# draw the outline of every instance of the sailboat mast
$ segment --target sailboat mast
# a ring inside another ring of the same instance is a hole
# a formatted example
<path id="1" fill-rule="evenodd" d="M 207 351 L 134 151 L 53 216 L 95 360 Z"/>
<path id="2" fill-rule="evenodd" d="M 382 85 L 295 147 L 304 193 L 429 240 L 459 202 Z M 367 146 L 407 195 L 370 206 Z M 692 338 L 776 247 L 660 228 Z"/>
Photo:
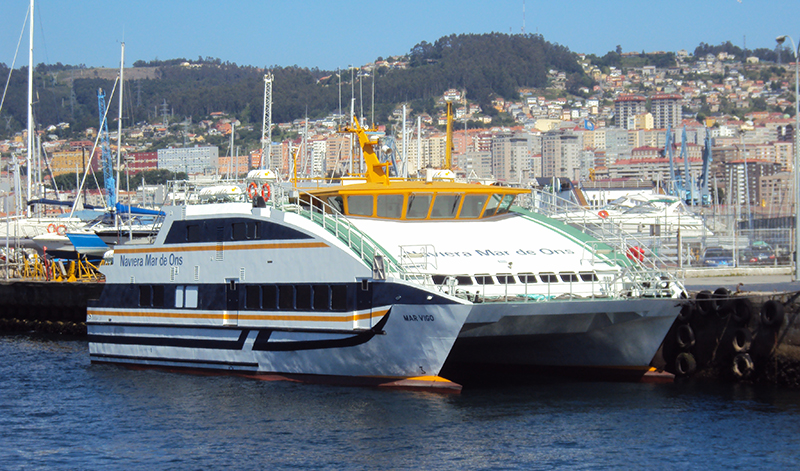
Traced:
<path id="1" fill-rule="evenodd" d="M 31 186 L 32 154 L 33 150 L 33 134 L 34 130 L 33 119 L 33 70 L 34 66 L 33 57 L 34 17 L 34 0 L 30 0 L 30 7 L 29 56 L 28 81 L 28 110 L 27 123 L 28 127 L 27 144 L 27 199 L 30 200 L 32 191 Z M 30 217 L 30 207 L 26 203 L 27 212 Z"/>
<path id="2" fill-rule="evenodd" d="M 123 122 L 122 118 L 123 110 L 124 71 L 124 55 L 125 43 L 121 42 L 120 83 L 119 107 L 118 116 L 117 154 L 116 165 L 117 169 L 116 184 L 116 189 L 115 194 L 119 196 L 120 176 L 119 174 L 121 165 L 121 155 Z M 130 207 L 130 200 L 129 205 Z"/>

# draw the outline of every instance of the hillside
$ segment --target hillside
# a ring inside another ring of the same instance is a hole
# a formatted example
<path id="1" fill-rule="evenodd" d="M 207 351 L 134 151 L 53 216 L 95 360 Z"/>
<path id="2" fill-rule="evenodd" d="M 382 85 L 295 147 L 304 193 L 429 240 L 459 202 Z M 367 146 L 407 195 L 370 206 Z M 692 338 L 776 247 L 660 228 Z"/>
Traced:
<path id="1" fill-rule="evenodd" d="M 574 55 L 565 47 L 548 43 L 539 35 L 510 35 L 495 33 L 479 35 L 453 35 L 441 38 L 432 44 L 423 42 L 415 46 L 404 59 L 408 62 L 406 68 L 378 68 L 375 79 L 376 120 L 383 122 L 398 102 L 417 102 L 419 109 L 432 106 L 433 100 L 449 88 L 466 89 L 469 98 L 487 108 L 492 96 L 514 98 L 519 87 L 544 87 L 547 83 L 547 71 L 553 69 L 564 72 L 569 76 L 568 86 L 592 83 L 583 73 Z M 207 58 L 194 61 L 180 59 L 134 63 L 135 67 L 126 69 L 124 118 L 131 122 L 158 121 L 162 104 L 181 121 L 189 117 L 195 122 L 215 111 L 224 111 L 247 123 L 261 123 L 263 95 L 263 69 Z M 38 99 L 35 105 L 36 120 L 42 127 L 68 121 L 72 133 L 97 125 L 97 88 L 104 88 L 111 105 L 110 115 L 117 116 L 116 101 L 109 98 L 117 72 L 113 69 L 95 69 L 39 64 L 35 71 L 35 83 Z M 293 67 L 272 67 L 275 78 L 273 90 L 273 122 L 287 122 L 304 116 L 321 117 L 339 109 L 339 78 L 335 71 Z M 27 71 L 24 67 L 14 72 L 2 114 L 11 118 L 7 126 L 0 126 L 0 136 L 6 137 L 24 127 Z M 361 95 L 359 86 L 363 86 L 364 106 L 368 108 L 372 82 L 371 76 L 355 84 L 357 97 Z M 342 72 L 342 99 L 345 105 L 350 101 L 351 75 Z M 0 75 L 8 76 L 8 67 L 0 64 Z"/>

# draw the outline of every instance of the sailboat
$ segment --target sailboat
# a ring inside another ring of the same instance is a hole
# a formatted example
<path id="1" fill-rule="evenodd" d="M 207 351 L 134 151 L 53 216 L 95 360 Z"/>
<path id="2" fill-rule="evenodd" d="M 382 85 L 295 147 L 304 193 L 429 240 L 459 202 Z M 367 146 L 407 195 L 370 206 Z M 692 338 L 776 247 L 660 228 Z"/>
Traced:
<path id="1" fill-rule="evenodd" d="M 33 71 L 34 67 L 33 56 L 34 6 L 34 0 L 30 0 L 29 11 L 30 20 L 29 27 L 29 55 L 28 78 L 27 119 L 27 149 L 26 166 L 28 170 L 26 179 L 27 187 L 26 197 L 27 207 L 24 211 L 19 204 L 15 205 L 14 216 L 7 215 L 0 222 L 0 238 L 5 239 L 7 246 L 27 249 L 42 250 L 33 239 L 38 236 L 49 234 L 62 235 L 68 231 L 77 229 L 83 226 L 84 222 L 75 217 L 61 217 L 37 216 L 33 215 L 31 205 L 33 201 L 31 176 L 33 172 L 34 138 L 35 128 L 33 120 Z M 16 172 L 15 183 L 15 192 L 20 192 L 22 187 L 20 173 L 15 161 Z"/>

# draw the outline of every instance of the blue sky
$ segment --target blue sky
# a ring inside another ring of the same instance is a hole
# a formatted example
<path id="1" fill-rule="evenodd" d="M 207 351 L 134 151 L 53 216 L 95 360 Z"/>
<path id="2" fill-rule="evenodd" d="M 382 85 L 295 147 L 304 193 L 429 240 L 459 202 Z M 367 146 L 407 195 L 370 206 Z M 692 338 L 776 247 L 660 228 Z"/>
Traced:
<path id="1" fill-rule="evenodd" d="M 523 31 L 523 2 L 525 31 L 542 34 L 546 40 L 566 46 L 573 51 L 602 55 L 620 45 L 624 51 L 693 50 L 701 41 L 715 45 L 729 40 L 747 48 L 774 47 L 776 35 L 787 34 L 800 41 L 800 0 L 674 0 L 663 2 L 648 0 L 565 1 L 519 0 L 406 1 L 257 0 L 124 0 L 36 0 L 34 62 L 77 64 L 92 66 L 119 67 L 119 41 L 126 41 L 126 66 L 137 60 L 212 57 L 241 64 L 260 66 L 303 66 L 328 70 L 367 63 L 379 57 L 404 54 L 421 41 L 431 42 L 450 34 Z M 30 0 L 4 0 L 0 23 L 0 62 L 11 65 Z M 27 64 L 27 31 L 15 67 Z"/>

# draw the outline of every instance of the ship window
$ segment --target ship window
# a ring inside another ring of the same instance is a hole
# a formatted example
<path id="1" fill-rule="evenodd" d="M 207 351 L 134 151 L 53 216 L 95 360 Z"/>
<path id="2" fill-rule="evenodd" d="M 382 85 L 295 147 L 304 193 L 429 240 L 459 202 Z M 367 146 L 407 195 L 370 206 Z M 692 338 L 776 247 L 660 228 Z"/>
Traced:
<path id="1" fill-rule="evenodd" d="M 488 195 L 479 195 L 465 195 L 461 210 L 458 218 L 467 219 L 471 219 L 478 218 L 485 203 Z"/>
<path id="2" fill-rule="evenodd" d="M 164 285 L 154 285 L 152 288 L 152 306 L 157 307 L 164 307 Z"/>
<path id="3" fill-rule="evenodd" d="M 373 195 L 351 195 L 347 197 L 347 211 L 349 215 L 366 216 L 373 216 Z"/>
<path id="4" fill-rule="evenodd" d="M 399 195 L 377 195 L 377 217 L 400 219 L 402 215 L 403 203 L 403 195 L 397 194 Z"/>
<path id="5" fill-rule="evenodd" d="M 331 309 L 335 311 L 343 311 L 347 310 L 347 285 L 331 285 Z"/>
<path id="6" fill-rule="evenodd" d="M 559 281 L 557 276 L 553 273 L 540 273 L 539 276 L 544 283 L 556 283 Z"/>
<path id="7" fill-rule="evenodd" d="M 186 242 L 200 242 L 200 226 L 197 224 L 190 224 L 186 226 Z"/>
<path id="8" fill-rule="evenodd" d="M 262 287 L 262 305 L 263 309 L 273 310 L 277 308 L 277 287 L 274 285 L 266 285 Z"/>
<path id="9" fill-rule="evenodd" d="M 328 285 L 315 285 L 313 288 L 313 310 L 328 310 L 329 306 L 330 290 Z"/>
<path id="10" fill-rule="evenodd" d="M 497 279 L 499 284 L 515 284 L 516 282 L 514 276 L 510 274 L 497 274 Z"/>
<path id="11" fill-rule="evenodd" d="M 506 213 L 509 211 L 511 205 L 515 198 L 515 195 L 512 194 L 504 195 L 504 196 L 500 205 L 496 213 L 498 215 Z"/>
<path id="12" fill-rule="evenodd" d="M 223 242 L 224 232 L 224 227 L 220 226 L 219 226 L 217 227 L 216 228 L 216 237 L 215 241 L 219 242 Z"/>
<path id="13" fill-rule="evenodd" d="M 176 286 L 175 293 L 175 307 L 178 308 L 182 308 L 184 304 L 184 286 Z"/>
<path id="14" fill-rule="evenodd" d="M 442 285 L 444 282 L 447 276 L 445 275 L 432 275 L 432 279 L 434 284 L 437 285 Z"/>
<path id="15" fill-rule="evenodd" d="M 139 306 L 151 306 L 152 300 L 152 291 L 150 285 L 139 285 Z"/>
<path id="16" fill-rule="evenodd" d="M 560 276 L 563 282 L 578 282 L 579 280 L 578 276 L 574 273 L 568 272 L 562 272 L 561 271 Z"/>
<path id="17" fill-rule="evenodd" d="M 536 276 L 532 273 L 520 273 L 517 275 L 521 283 L 537 283 L 537 281 Z"/>
<path id="18" fill-rule="evenodd" d="M 455 218 L 460 202 L 461 196 L 456 194 L 437 194 L 433 204 L 430 217 L 434 219 L 440 219 Z"/>
<path id="19" fill-rule="evenodd" d="M 237 222 L 232 224 L 232 240 L 245 240 L 246 236 L 246 224 L 243 222 Z"/>
<path id="20" fill-rule="evenodd" d="M 279 288 L 279 308 L 282 310 L 290 310 L 294 309 L 294 287 L 291 285 L 280 285 Z"/>
<path id="21" fill-rule="evenodd" d="M 463 286 L 468 285 L 473 285 L 472 277 L 468 276 L 457 276 L 456 279 L 459 285 Z"/>
<path id="22" fill-rule="evenodd" d="M 247 233 L 246 237 L 251 240 L 255 240 L 260 238 L 260 222 L 248 222 L 247 225 Z"/>
<path id="23" fill-rule="evenodd" d="M 297 309 L 307 310 L 311 310 L 312 300 L 312 291 L 310 285 L 297 285 L 295 291 L 296 295 L 296 299 L 295 303 Z"/>
<path id="24" fill-rule="evenodd" d="M 406 219 L 425 219 L 427 216 L 432 198 L 432 194 L 421 194 L 413 193 L 409 195 L 406 214 Z"/>
<path id="25" fill-rule="evenodd" d="M 494 215 L 499 205 L 502 200 L 503 195 L 499 194 L 493 194 L 489 199 L 487 206 L 484 212 L 483 217 L 490 217 Z"/>
<path id="26" fill-rule="evenodd" d="M 338 212 L 340 213 L 344 213 L 344 209 L 342 196 L 334 196 L 328 197 L 328 204 L 332 207 Z"/>
<path id="27" fill-rule="evenodd" d="M 579 275 L 582 281 L 591 282 L 595 281 L 599 281 L 598 277 L 597 276 L 594 272 L 581 272 Z"/>
<path id="28" fill-rule="evenodd" d="M 184 303 L 185 308 L 198 308 L 198 286 L 186 286 L 185 290 Z"/>
<path id="29" fill-rule="evenodd" d="M 245 287 L 245 309 L 260 309 L 260 287 L 256 285 L 249 285 Z"/>
<path id="30" fill-rule="evenodd" d="M 482 285 L 493 285 L 494 283 L 492 276 L 487 274 L 476 274 L 475 277 L 477 284 Z"/>

